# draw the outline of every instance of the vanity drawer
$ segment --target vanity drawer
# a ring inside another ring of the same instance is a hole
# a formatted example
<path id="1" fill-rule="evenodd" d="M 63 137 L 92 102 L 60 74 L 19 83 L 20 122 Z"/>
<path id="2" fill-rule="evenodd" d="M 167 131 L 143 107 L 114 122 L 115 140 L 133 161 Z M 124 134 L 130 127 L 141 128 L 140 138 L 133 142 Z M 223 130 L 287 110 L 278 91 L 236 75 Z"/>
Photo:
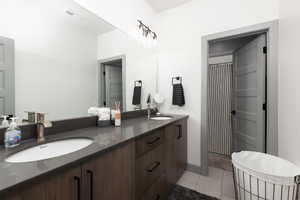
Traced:
<path id="1" fill-rule="evenodd" d="M 165 166 L 164 159 L 164 154 L 163 145 L 160 145 L 145 155 L 140 157 L 136 161 L 136 199 L 141 199 L 141 198 L 146 190 L 164 173 Z"/>
<path id="2" fill-rule="evenodd" d="M 143 200 L 167 200 L 167 193 L 168 195 L 167 186 L 166 177 L 164 173 L 146 192 L 142 199 Z"/>
<path id="3" fill-rule="evenodd" d="M 157 130 L 152 133 L 137 140 L 136 143 L 135 150 L 136 148 L 136 157 L 139 157 L 145 153 L 153 149 L 158 146 L 162 143 L 163 143 L 164 137 L 164 129 L 161 129 Z"/>

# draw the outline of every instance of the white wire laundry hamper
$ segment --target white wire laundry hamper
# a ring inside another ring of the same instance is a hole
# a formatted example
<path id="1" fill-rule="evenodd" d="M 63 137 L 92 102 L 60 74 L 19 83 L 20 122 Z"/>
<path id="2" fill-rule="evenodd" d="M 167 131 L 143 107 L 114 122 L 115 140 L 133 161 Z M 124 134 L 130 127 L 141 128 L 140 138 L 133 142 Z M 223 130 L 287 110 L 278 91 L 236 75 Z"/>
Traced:
<path id="1" fill-rule="evenodd" d="M 270 155 L 262 153 L 257 152 L 245 151 L 240 152 L 232 154 L 232 159 L 233 175 L 235 191 L 235 199 L 238 200 L 298 200 L 299 198 L 300 168 L 286 160 Z"/>

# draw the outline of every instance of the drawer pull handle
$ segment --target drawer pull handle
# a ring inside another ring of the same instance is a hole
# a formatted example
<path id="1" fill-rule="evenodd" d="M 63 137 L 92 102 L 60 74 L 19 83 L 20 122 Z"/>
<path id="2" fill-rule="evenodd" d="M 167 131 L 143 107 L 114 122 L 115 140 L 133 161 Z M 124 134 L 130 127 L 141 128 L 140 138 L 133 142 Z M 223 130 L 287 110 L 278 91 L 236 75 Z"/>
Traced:
<path id="1" fill-rule="evenodd" d="M 91 176 L 90 177 L 90 199 L 93 200 L 93 171 L 89 170 L 86 171 L 87 175 Z"/>
<path id="2" fill-rule="evenodd" d="M 182 125 L 177 125 L 179 132 L 177 138 L 177 139 L 181 139 L 182 137 Z"/>
<path id="3" fill-rule="evenodd" d="M 152 165 L 151 163 L 151 167 L 147 169 L 146 170 L 146 171 L 151 173 L 152 172 L 157 168 L 159 167 L 161 163 L 158 161 L 154 162 Z"/>
<path id="4" fill-rule="evenodd" d="M 76 187 L 76 192 L 77 200 L 80 200 L 81 198 L 81 192 L 80 194 L 81 189 L 80 182 L 80 178 L 78 176 L 74 176 L 75 183 Z"/>
<path id="5" fill-rule="evenodd" d="M 156 138 L 152 140 L 147 142 L 148 145 L 152 145 L 156 143 L 156 142 L 160 140 L 160 137 L 156 137 Z"/>

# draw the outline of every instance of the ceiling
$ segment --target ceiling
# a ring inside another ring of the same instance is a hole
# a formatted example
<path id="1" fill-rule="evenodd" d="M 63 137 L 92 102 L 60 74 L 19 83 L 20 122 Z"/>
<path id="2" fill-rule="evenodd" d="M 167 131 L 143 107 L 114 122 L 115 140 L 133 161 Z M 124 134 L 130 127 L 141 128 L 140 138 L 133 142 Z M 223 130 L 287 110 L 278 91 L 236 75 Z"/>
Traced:
<path id="1" fill-rule="evenodd" d="M 192 0 L 146 0 L 150 5 L 156 12 L 161 12 L 165 10 L 173 8 L 188 2 Z"/>
<path id="2" fill-rule="evenodd" d="M 80 6 L 72 0 L 60 0 L 60 2 L 64 2 L 65 4 L 65 9 L 63 14 L 67 17 L 71 19 L 68 19 L 74 21 L 72 22 L 83 28 L 89 29 L 97 34 L 101 34 L 104 33 L 109 32 L 115 29 L 115 27 L 108 23 L 104 20 L 86 9 Z M 68 10 L 75 13 L 75 15 L 71 16 L 66 14 L 66 10 Z"/>
<path id="3" fill-rule="evenodd" d="M 95 34 L 100 34 L 105 33 L 111 31 L 115 29 L 112 25 L 108 23 L 94 14 L 80 6 L 72 0 L 21 0 L 24 2 L 24 6 L 38 10 L 43 13 L 43 16 L 54 20 L 58 20 L 78 27 L 89 31 Z M 74 14 L 72 15 L 67 14 L 66 11 L 69 11 Z"/>

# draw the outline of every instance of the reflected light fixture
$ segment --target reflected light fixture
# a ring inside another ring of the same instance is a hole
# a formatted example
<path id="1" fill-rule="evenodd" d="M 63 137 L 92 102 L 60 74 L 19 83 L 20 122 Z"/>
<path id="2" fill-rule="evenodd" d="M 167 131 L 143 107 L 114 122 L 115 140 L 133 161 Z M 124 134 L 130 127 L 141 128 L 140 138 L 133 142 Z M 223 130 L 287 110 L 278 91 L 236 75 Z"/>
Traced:
<path id="1" fill-rule="evenodd" d="M 75 14 L 72 10 L 66 9 L 65 8 L 65 13 L 71 16 L 74 16 Z"/>
<path id="2" fill-rule="evenodd" d="M 153 31 L 140 20 L 136 20 L 138 21 L 138 38 L 137 38 L 140 43 L 142 43 L 142 45 L 148 48 L 149 48 L 153 47 L 157 45 L 157 34 Z"/>

